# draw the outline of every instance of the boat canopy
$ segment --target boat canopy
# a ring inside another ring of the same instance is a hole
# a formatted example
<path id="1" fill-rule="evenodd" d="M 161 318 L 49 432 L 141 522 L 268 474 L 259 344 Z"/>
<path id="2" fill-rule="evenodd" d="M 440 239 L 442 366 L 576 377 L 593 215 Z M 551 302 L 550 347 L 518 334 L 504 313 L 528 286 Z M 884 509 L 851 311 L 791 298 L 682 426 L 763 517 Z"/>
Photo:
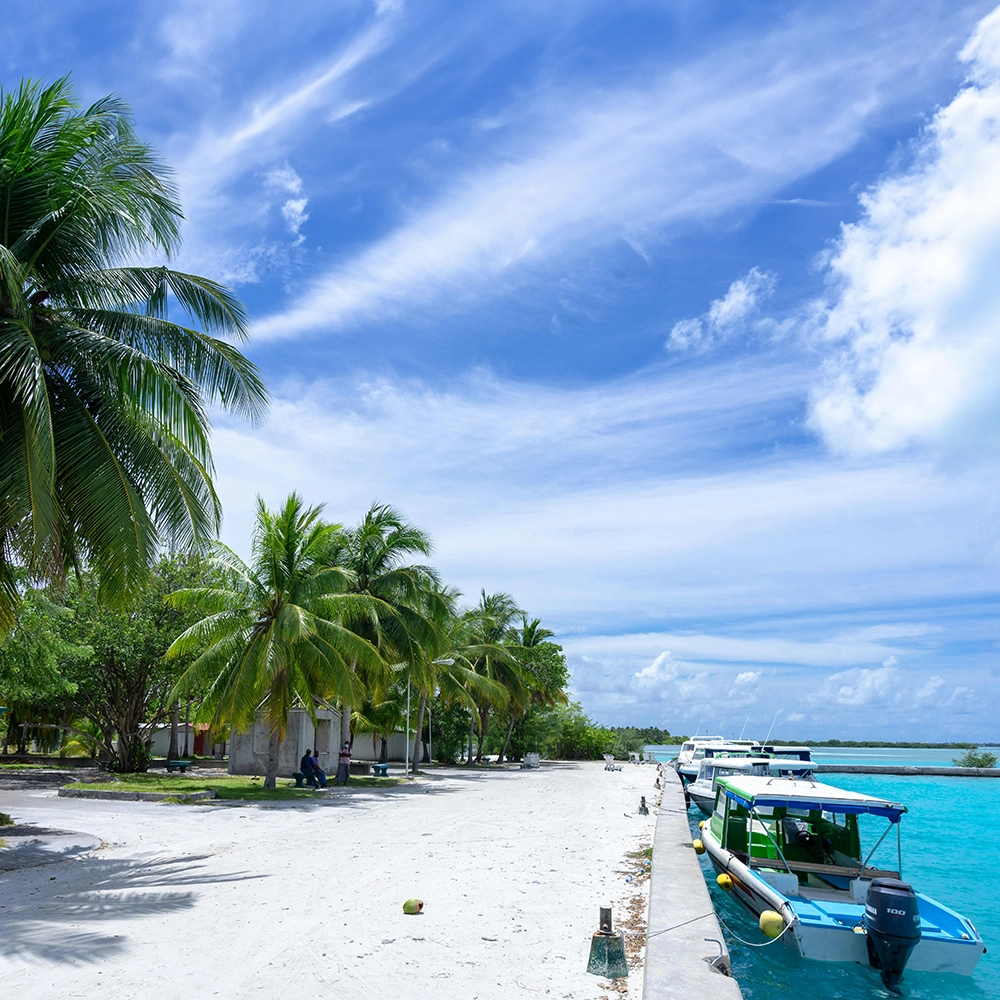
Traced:
<path id="1" fill-rule="evenodd" d="M 819 810 L 833 813 L 870 814 L 887 818 L 895 824 L 907 808 L 900 804 L 817 782 L 786 778 L 749 777 L 735 776 L 717 778 L 718 785 L 723 788 L 727 797 L 748 809 L 759 807 Z"/>

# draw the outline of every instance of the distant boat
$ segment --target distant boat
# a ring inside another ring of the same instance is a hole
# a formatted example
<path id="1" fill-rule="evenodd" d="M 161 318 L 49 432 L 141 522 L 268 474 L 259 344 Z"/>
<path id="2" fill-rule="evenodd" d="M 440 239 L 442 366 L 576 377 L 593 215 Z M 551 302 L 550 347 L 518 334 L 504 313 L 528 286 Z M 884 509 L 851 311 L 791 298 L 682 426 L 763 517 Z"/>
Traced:
<path id="1" fill-rule="evenodd" d="M 808 760 L 788 760 L 778 756 L 759 756 L 755 754 L 734 756 L 725 752 L 701 759 L 696 779 L 685 788 L 689 798 L 707 817 L 712 814 L 716 798 L 716 783 L 719 778 L 734 776 L 786 776 L 807 777 L 812 773 L 813 763 Z"/>
<path id="2" fill-rule="evenodd" d="M 906 810 L 904 805 L 806 779 L 736 775 L 716 780 L 716 796 L 710 820 L 702 822 L 701 840 L 714 866 L 720 873 L 719 884 L 759 917 L 762 931 L 770 937 L 784 936 L 784 943 L 809 960 L 868 964 L 879 970 L 886 985 L 894 988 L 906 967 L 917 970 L 971 975 L 986 948 L 972 921 L 901 881 L 900 819 Z M 858 817 L 866 813 L 888 820 L 887 828 L 866 855 L 862 853 Z M 897 870 L 879 870 L 869 864 L 876 848 L 895 830 L 897 843 Z"/>
<path id="3" fill-rule="evenodd" d="M 684 742 L 673 765 L 685 783 L 693 782 L 697 776 L 699 764 L 702 759 L 724 753 L 732 755 L 739 754 L 748 754 L 756 744 L 749 740 L 727 740 L 722 737 L 705 737 Z"/>

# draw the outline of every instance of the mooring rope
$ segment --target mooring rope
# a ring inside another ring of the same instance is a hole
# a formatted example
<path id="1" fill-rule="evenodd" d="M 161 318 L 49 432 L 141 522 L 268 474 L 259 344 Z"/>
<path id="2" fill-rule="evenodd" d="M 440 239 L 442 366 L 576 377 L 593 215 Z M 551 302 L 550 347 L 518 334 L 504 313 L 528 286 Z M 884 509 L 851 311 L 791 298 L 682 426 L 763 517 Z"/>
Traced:
<path id="1" fill-rule="evenodd" d="M 705 918 L 714 914 L 714 910 L 663 929 L 646 934 L 647 939 L 661 934 L 666 933 Z"/>

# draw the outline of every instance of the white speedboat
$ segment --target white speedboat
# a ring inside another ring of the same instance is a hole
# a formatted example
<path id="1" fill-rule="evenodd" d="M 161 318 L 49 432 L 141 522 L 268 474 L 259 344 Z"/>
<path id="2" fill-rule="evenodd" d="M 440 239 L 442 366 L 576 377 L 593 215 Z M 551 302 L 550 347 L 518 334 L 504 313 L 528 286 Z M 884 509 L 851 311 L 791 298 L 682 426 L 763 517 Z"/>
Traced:
<path id="1" fill-rule="evenodd" d="M 720 737 L 710 737 L 688 741 L 683 744 L 675 764 L 677 770 L 683 782 L 690 783 L 696 779 L 700 760 L 721 754 L 736 755 L 748 755 L 756 743 L 748 740 L 726 740 Z"/>
<path id="2" fill-rule="evenodd" d="M 970 975 L 986 949 L 972 921 L 901 881 L 900 823 L 904 805 L 806 779 L 738 775 L 718 778 L 712 818 L 702 824 L 701 841 L 719 874 L 719 884 L 759 917 L 762 931 L 772 937 L 780 936 L 805 959 L 866 964 L 880 970 L 885 985 L 895 987 L 905 968 Z M 879 840 L 863 854 L 858 817 L 867 814 L 888 821 Z M 876 849 L 894 831 L 898 853 L 895 870 L 877 869 L 870 864 Z"/>
<path id="3" fill-rule="evenodd" d="M 734 756 L 724 753 L 718 755 L 702 758 L 696 779 L 685 788 L 689 801 L 708 817 L 712 814 L 716 798 L 716 782 L 720 777 L 738 776 L 790 776 L 805 777 L 811 774 L 813 765 L 810 761 L 786 760 L 778 757 L 750 756 Z"/>

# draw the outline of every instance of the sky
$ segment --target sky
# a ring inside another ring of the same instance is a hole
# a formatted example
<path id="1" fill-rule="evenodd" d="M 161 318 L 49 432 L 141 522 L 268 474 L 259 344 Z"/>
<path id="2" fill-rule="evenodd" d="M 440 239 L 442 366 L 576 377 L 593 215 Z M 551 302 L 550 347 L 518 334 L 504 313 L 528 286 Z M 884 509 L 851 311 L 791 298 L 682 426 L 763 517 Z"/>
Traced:
<path id="1" fill-rule="evenodd" d="M 132 104 L 139 130 L 173 169 L 187 220 L 176 266 L 229 282 L 248 304 L 254 331 L 248 350 L 274 395 L 269 421 L 257 428 L 218 414 L 212 440 L 227 543 L 247 554 L 256 495 L 273 504 L 294 489 L 342 523 L 356 522 L 374 499 L 392 503 L 434 537 L 434 565 L 474 603 L 481 591 L 507 591 L 558 635 L 572 671 L 572 695 L 600 723 L 795 738 L 1000 740 L 1000 422 L 1000 9 L 979 0 L 841 1 L 718 0 L 437 3 L 406 0 L 149 2 L 0 0 L 0 85 L 70 75 L 84 104 L 115 91 Z"/>

